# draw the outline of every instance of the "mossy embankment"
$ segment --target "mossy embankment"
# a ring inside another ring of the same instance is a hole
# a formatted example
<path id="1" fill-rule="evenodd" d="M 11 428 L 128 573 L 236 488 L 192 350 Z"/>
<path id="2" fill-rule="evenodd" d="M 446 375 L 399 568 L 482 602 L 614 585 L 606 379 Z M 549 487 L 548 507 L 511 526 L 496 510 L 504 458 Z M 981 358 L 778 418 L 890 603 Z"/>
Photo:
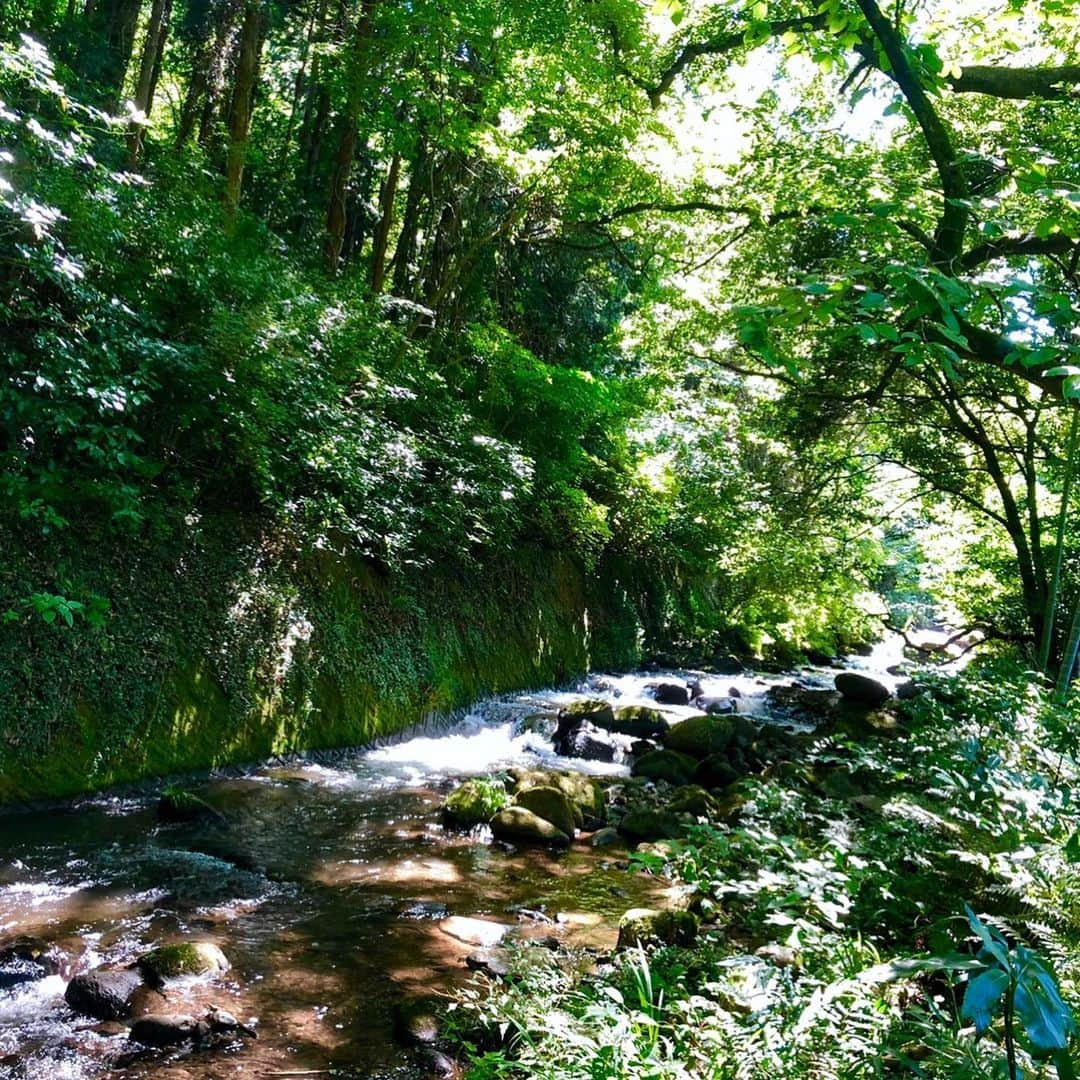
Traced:
<path id="1" fill-rule="evenodd" d="M 392 575 L 343 551 L 306 550 L 301 539 L 232 515 L 194 522 L 184 536 L 71 546 L 5 544 L 11 555 L 0 573 L 4 605 L 50 582 L 53 593 L 85 603 L 99 597 L 109 602 L 102 626 L 90 626 L 78 612 L 71 627 L 28 610 L 0 627 L 0 803 L 67 796 L 145 777 L 200 770 L 308 749 L 358 745 L 400 731 L 429 714 L 450 711 L 488 693 L 558 683 L 593 667 L 630 666 L 657 641 L 666 591 L 611 562 L 589 571 L 564 553 L 524 548 L 481 566 L 441 566 Z"/>

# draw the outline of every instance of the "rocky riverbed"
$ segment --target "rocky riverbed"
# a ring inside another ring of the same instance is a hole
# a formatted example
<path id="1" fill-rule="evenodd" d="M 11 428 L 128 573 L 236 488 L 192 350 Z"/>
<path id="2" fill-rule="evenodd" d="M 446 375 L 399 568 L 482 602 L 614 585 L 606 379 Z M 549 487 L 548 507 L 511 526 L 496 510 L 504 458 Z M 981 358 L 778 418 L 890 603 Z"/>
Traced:
<path id="1" fill-rule="evenodd" d="M 72 805 L 0 817 L 0 1077 L 22 1080 L 138 1076 L 197 1078 L 314 1075 L 400 1078 L 454 1073 L 438 1045 L 439 996 L 479 971 L 496 978 L 506 969 L 499 952 L 509 940 L 558 953 L 566 963 L 587 966 L 645 935 L 686 936 L 693 926 L 663 878 L 641 871 L 646 855 L 700 817 L 738 813 L 740 777 L 772 768 L 796 768 L 800 742 L 823 724 L 874 722 L 884 698 L 905 688 L 902 674 L 842 677 L 826 667 L 766 676 L 729 665 L 725 673 L 672 671 L 591 677 L 570 691 L 520 695 L 483 702 L 456 724 L 370 751 L 264 766 L 240 775 L 88 799 Z"/>

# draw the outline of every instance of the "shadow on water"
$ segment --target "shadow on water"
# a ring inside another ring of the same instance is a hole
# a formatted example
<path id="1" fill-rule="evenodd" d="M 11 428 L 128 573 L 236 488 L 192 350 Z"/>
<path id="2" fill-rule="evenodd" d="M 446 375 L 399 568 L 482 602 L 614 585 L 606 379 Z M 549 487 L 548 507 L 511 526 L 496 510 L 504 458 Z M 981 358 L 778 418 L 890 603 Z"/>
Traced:
<path id="1" fill-rule="evenodd" d="M 476 948 L 440 930 L 442 920 L 454 914 L 511 924 L 523 939 L 558 938 L 572 948 L 612 948 L 622 911 L 654 900 L 664 883 L 626 871 L 625 854 L 578 843 L 566 854 L 507 849 L 482 833 L 448 834 L 440 824 L 440 807 L 452 773 L 484 772 L 493 764 L 538 760 L 514 740 L 504 703 L 496 725 L 474 722 L 457 733 L 346 760 L 337 769 L 319 765 L 259 769 L 245 778 L 208 781 L 195 790 L 222 812 L 225 821 L 161 824 L 150 798 L 100 797 L 66 809 L 0 818 L 0 942 L 21 935 L 55 944 L 64 966 L 54 975 L 0 986 L 0 1077 L 22 1080 L 84 1080 L 113 1077 L 235 1078 L 329 1069 L 344 1076 L 402 1078 L 431 1074 L 395 1036 L 395 1017 L 401 1001 L 438 995 L 471 976 L 464 958 Z M 67 977 L 103 963 L 128 965 L 157 943 L 190 938 L 213 940 L 226 952 L 233 969 L 215 981 L 179 979 L 150 1001 L 148 1011 L 201 1015 L 213 1004 L 257 1025 L 259 1039 L 169 1058 L 159 1052 L 132 1060 L 125 1032 L 74 1014 L 62 1000 Z M 506 743 L 485 756 L 466 744 L 477 739 Z M 431 767 L 443 749 L 452 769 Z M 565 911 L 590 916 L 555 921 Z M 517 713 L 538 707 L 531 697 Z"/>

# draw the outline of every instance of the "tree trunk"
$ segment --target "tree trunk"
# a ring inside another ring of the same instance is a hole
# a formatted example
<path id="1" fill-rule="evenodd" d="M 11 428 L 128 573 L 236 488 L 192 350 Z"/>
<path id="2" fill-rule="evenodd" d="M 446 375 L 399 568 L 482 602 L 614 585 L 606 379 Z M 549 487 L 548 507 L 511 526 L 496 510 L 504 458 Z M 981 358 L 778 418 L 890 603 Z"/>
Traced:
<path id="1" fill-rule="evenodd" d="M 374 235 L 371 268 L 371 291 L 375 294 L 381 293 L 385 282 L 386 270 L 386 257 L 393 220 L 394 204 L 400 176 L 401 157 L 400 153 L 394 153 L 387 175 L 381 188 L 380 201 L 380 218 Z"/>
<path id="2" fill-rule="evenodd" d="M 261 51 L 266 27 L 266 15 L 261 3 L 256 0 L 249 0 L 245 9 L 238 47 L 235 78 L 229 114 L 229 139 L 224 196 L 225 209 L 232 214 L 239 206 Z"/>
<path id="3" fill-rule="evenodd" d="M 153 0 L 150 17 L 142 52 L 134 100 L 136 112 L 142 113 L 148 123 L 155 83 L 155 73 L 159 68 L 168 28 L 168 18 L 171 6 L 170 0 Z M 131 170 L 136 167 L 141 156 L 146 124 L 133 121 L 128 130 L 128 166 Z"/>
<path id="4" fill-rule="evenodd" d="M 347 219 L 346 210 L 347 191 L 351 176 L 359 130 L 359 115 L 362 91 L 360 83 L 359 70 L 367 52 L 377 0 L 362 0 L 361 14 L 356 27 L 347 101 L 341 120 L 341 133 L 329 186 L 324 247 L 324 260 L 327 273 L 335 274 L 338 269 L 343 246 Z"/>
<path id="5" fill-rule="evenodd" d="M 420 223 L 421 202 L 424 189 L 424 174 L 428 165 L 426 143 L 421 139 L 418 145 L 415 158 L 410 173 L 410 178 L 402 224 L 394 256 L 392 289 L 395 295 L 408 296 L 410 270 L 415 259 Z"/>
<path id="6" fill-rule="evenodd" d="M 86 35 L 78 52 L 76 64 L 81 74 L 102 86 L 106 90 L 108 103 L 114 108 L 118 106 L 131 57 L 141 6 L 141 0 L 98 0 L 98 3 L 88 3 L 86 9 Z"/>

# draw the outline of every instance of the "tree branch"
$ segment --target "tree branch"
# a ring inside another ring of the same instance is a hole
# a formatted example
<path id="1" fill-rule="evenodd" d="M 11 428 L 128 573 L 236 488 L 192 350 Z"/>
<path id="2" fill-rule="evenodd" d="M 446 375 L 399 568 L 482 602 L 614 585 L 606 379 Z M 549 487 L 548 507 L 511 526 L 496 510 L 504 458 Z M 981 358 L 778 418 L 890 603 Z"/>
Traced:
<path id="1" fill-rule="evenodd" d="M 959 268 L 965 270 L 973 270 L 990 261 L 1015 255 L 1036 255 L 1069 254 L 1077 249 L 1076 241 L 1061 233 L 1039 238 L 1033 232 L 996 238 L 969 250 L 958 261 Z"/>
<path id="2" fill-rule="evenodd" d="M 974 65 L 962 67 L 960 76 L 945 80 L 952 91 L 959 93 L 978 93 L 1001 98 L 1020 100 L 1039 98 L 1051 100 L 1062 100 L 1076 97 L 1076 88 L 1080 83 L 1080 65 L 1038 68 L 1016 68 Z"/>

